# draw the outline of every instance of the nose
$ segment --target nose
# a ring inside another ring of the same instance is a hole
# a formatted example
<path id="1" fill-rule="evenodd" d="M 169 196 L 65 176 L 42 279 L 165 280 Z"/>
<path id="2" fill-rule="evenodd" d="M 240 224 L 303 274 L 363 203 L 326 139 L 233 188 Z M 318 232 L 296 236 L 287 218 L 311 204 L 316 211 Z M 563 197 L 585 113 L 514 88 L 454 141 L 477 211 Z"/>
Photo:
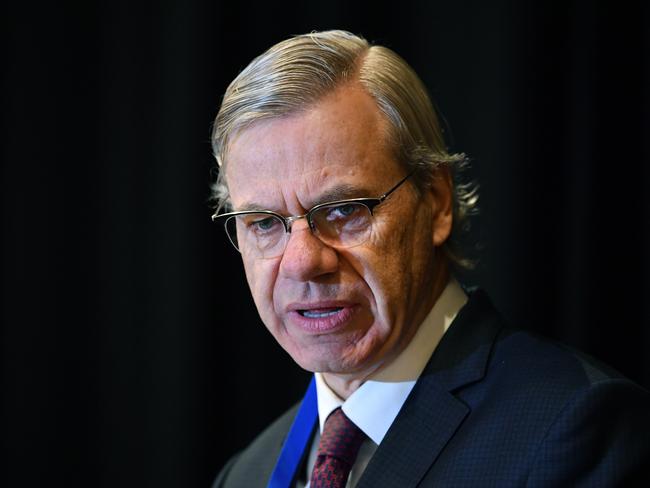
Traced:
<path id="1" fill-rule="evenodd" d="M 339 265 L 339 257 L 335 249 L 325 244 L 311 232 L 307 222 L 303 221 L 299 223 L 294 221 L 291 232 L 287 236 L 288 241 L 280 264 L 280 275 L 298 281 L 309 281 L 321 276 L 335 272 Z"/>

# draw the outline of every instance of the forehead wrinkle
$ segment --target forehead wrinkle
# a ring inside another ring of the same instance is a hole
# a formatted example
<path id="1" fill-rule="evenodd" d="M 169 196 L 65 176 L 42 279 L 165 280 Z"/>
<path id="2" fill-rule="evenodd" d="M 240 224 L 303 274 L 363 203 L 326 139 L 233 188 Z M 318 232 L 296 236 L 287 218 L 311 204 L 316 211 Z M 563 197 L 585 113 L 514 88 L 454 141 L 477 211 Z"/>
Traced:
<path id="1" fill-rule="evenodd" d="M 371 195 L 370 190 L 363 186 L 345 183 L 342 183 L 326 190 L 311 200 L 309 205 L 302 209 L 306 211 L 314 206 L 330 202 L 348 199 L 367 197 Z M 245 202 L 235 211 L 265 211 L 270 210 L 280 214 L 277 210 L 256 202 Z"/>
<path id="2" fill-rule="evenodd" d="M 370 195 L 370 191 L 363 186 L 343 183 L 344 184 L 337 185 L 323 192 L 318 198 L 313 201 L 313 206 L 325 203 L 354 198 L 368 197 Z"/>
<path id="3" fill-rule="evenodd" d="M 377 131 L 385 125 L 385 121 L 377 110 L 372 100 L 364 100 L 362 105 L 373 104 L 374 109 L 369 114 L 357 107 L 351 116 L 340 104 L 332 105 L 343 91 L 304 112 L 257 122 L 239 133 L 230 147 L 231 157 L 236 155 L 237 163 L 247 168 L 237 180 L 237 195 L 231 191 L 232 203 L 240 210 L 271 210 L 281 213 L 301 214 L 316 204 L 343 199 L 369 196 L 376 197 L 375 192 L 386 190 L 374 184 L 381 173 L 374 170 L 378 161 L 385 160 L 386 137 L 377 136 Z M 357 173 L 376 173 L 372 178 L 357 178 Z M 235 168 L 232 160 L 228 173 Z M 325 101 L 327 109 L 321 110 Z M 357 122 L 357 115 L 363 118 Z"/>

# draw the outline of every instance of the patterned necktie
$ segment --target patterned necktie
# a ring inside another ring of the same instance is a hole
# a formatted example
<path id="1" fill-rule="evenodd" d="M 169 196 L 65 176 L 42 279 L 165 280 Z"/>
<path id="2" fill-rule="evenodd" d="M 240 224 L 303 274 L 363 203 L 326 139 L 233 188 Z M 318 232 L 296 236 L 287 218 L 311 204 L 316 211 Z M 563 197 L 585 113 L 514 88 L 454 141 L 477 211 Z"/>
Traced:
<path id="1" fill-rule="evenodd" d="M 325 423 L 318 449 L 317 456 L 312 473 L 310 485 L 311 488 L 344 488 L 351 468 L 355 461 L 360 447 L 366 435 L 343 413 L 342 408 L 337 408 L 328 417 Z"/>

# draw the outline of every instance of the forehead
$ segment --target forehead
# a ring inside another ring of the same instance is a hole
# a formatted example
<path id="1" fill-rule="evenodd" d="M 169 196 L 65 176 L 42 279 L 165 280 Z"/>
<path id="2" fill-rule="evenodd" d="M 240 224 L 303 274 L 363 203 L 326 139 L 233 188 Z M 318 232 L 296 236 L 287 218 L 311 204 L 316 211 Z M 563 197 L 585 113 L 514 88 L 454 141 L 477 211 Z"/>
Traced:
<path id="1" fill-rule="evenodd" d="M 340 185 L 369 191 L 385 191 L 384 183 L 399 174 L 399 169 L 390 147 L 388 123 L 372 98 L 360 87 L 353 85 L 338 89 L 304 112 L 284 117 L 260 121 L 236 135 L 229 148 L 226 167 L 226 179 L 234 208 L 239 209 L 252 203 L 267 208 L 295 206 L 305 208 L 313 205 L 319 194 Z"/>

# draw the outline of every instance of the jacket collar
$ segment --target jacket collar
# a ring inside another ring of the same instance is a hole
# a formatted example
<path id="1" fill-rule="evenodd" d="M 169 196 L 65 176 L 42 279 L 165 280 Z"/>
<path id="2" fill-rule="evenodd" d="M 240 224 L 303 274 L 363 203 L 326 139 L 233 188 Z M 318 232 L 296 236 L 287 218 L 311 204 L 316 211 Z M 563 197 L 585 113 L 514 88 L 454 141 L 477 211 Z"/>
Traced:
<path id="1" fill-rule="evenodd" d="M 416 486 L 469 413 L 469 408 L 454 396 L 453 391 L 481 380 L 485 375 L 490 354 L 497 335 L 503 323 L 484 292 L 479 290 L 471 293 L 468 302 L 461 310 L 438 346 L 400 412 L 367 467 L 358 485 L 360 487 L 382 486 L 386 485 L 405 487 Z"/>

